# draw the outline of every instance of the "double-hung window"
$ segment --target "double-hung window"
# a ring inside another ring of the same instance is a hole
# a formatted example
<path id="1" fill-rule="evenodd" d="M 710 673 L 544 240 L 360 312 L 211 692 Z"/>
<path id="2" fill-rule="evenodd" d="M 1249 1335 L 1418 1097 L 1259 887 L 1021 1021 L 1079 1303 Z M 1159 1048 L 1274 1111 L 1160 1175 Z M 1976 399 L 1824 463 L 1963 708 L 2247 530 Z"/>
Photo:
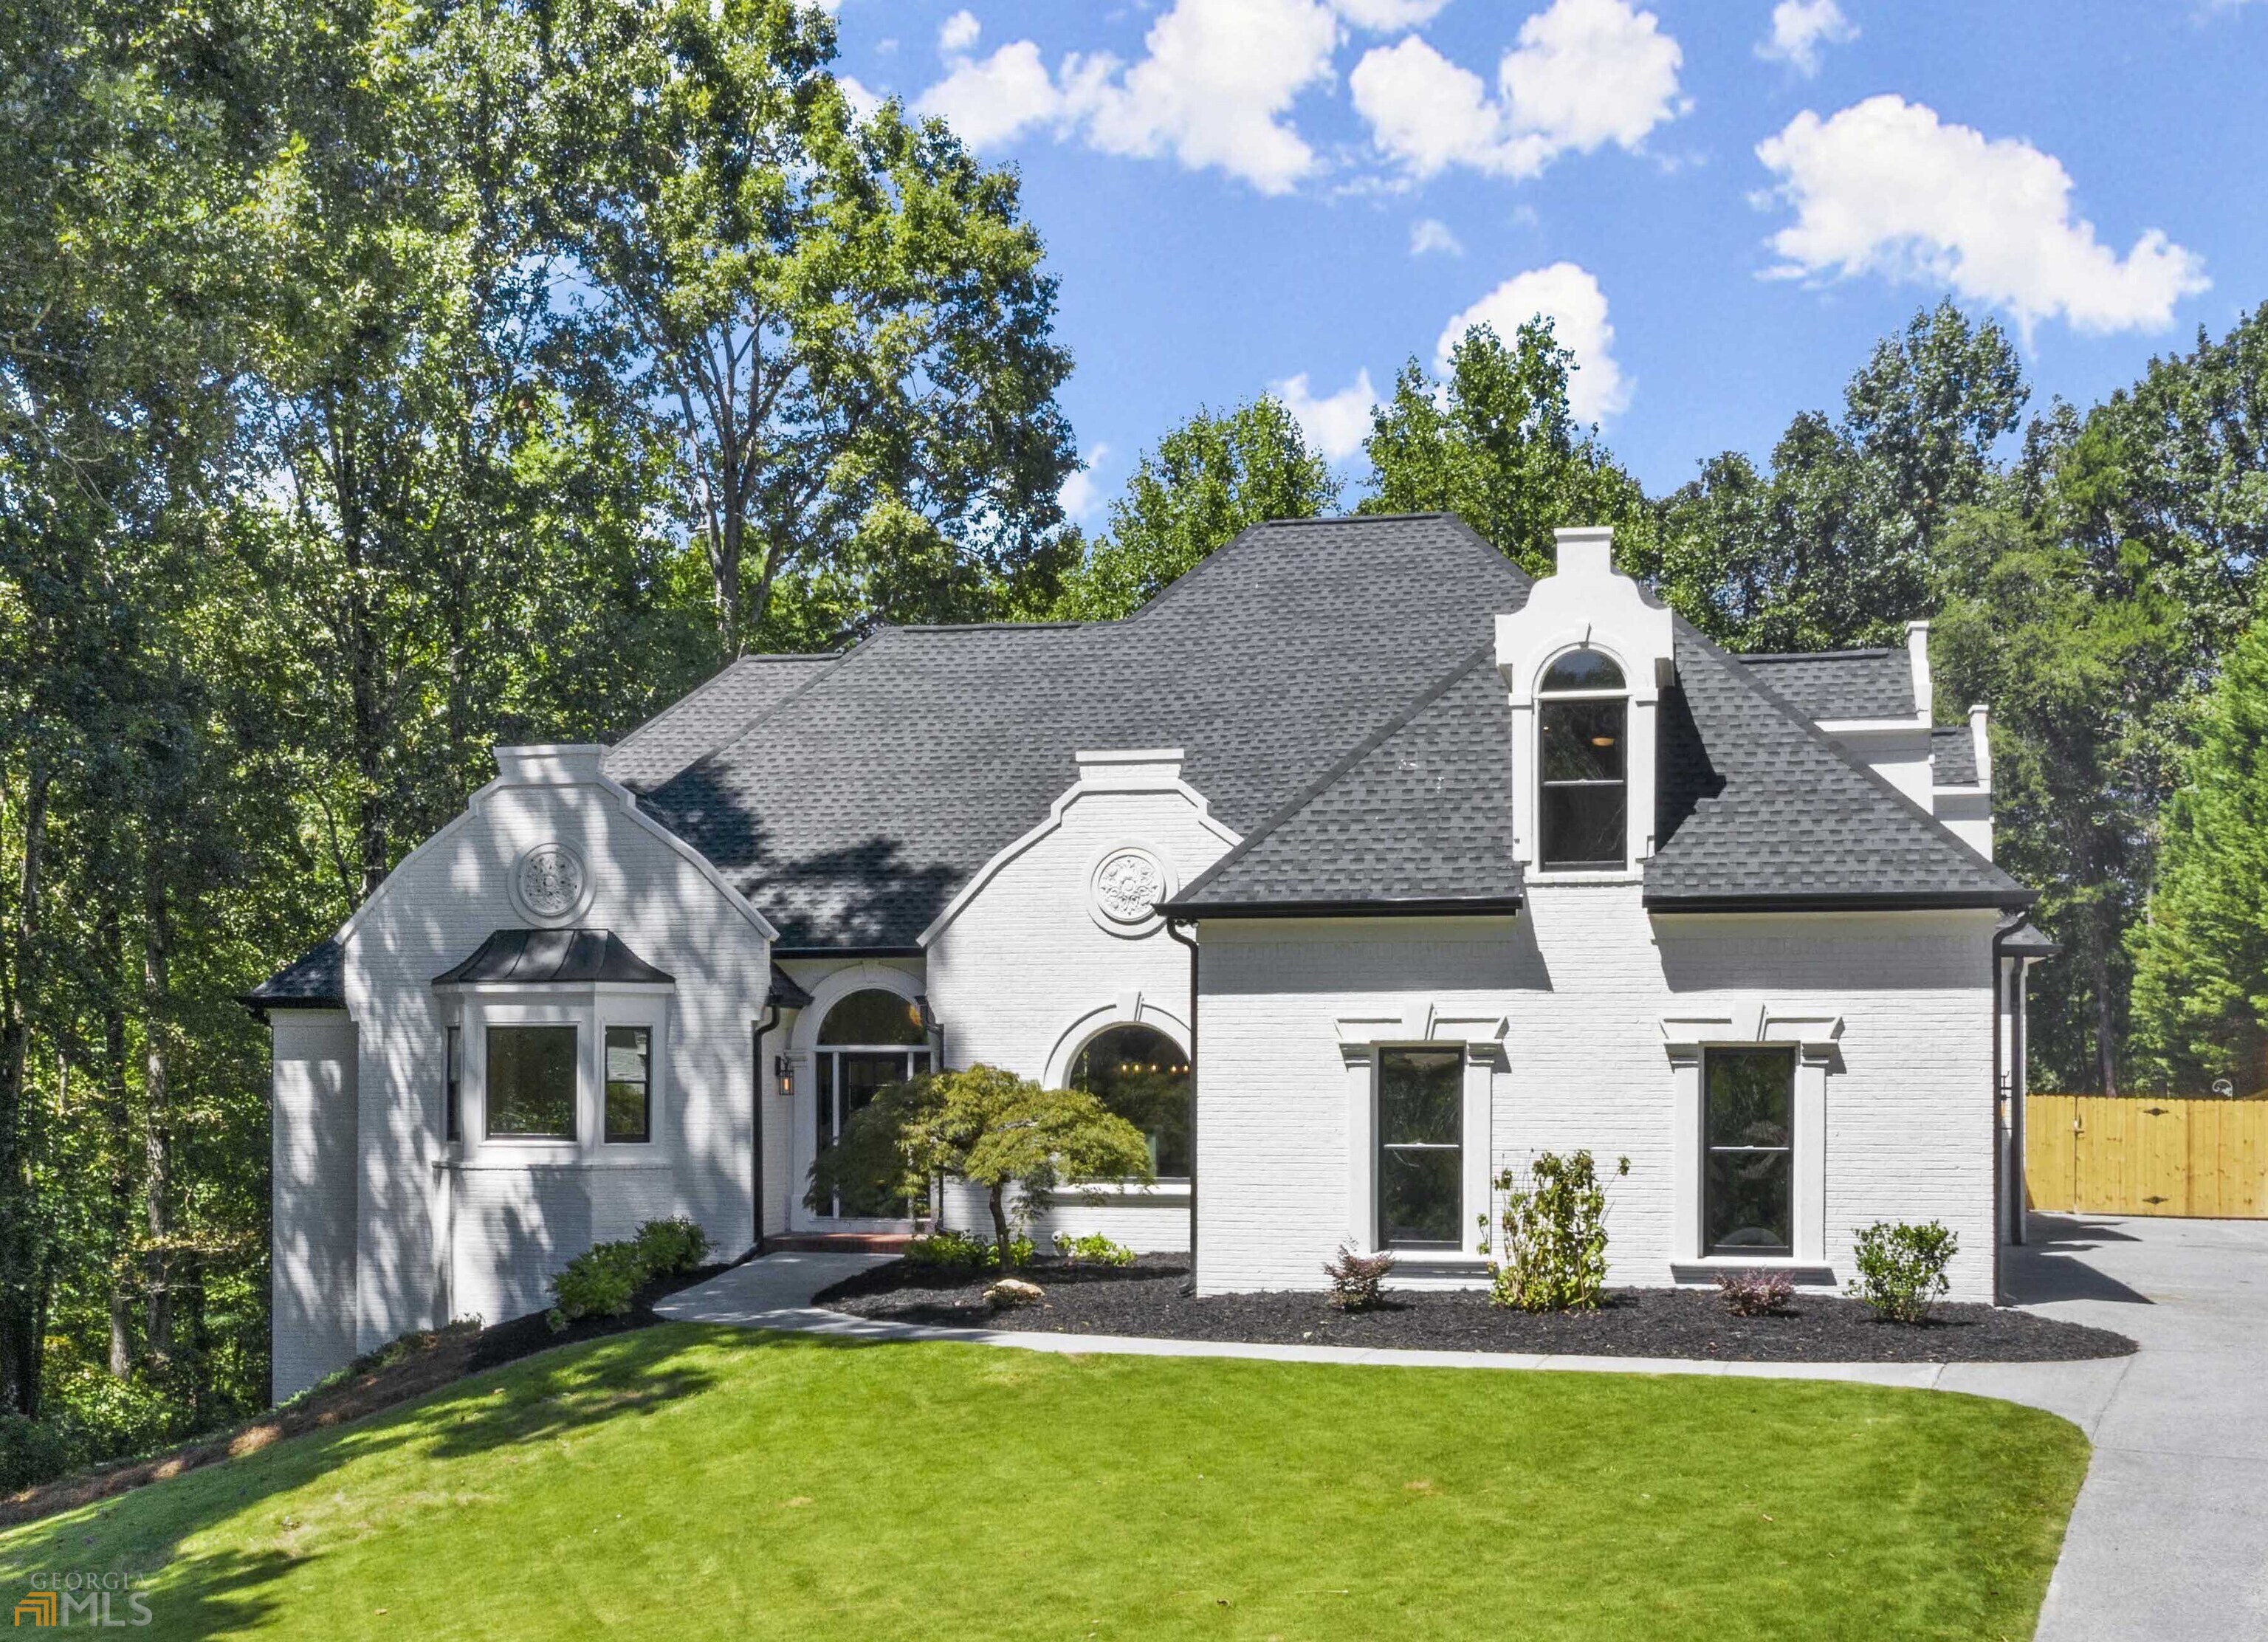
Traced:
<path id="1" fill-rule="evenodd" d="M 1795 1052 L 1792 1048 L 1762 1047 L 1707 1049 L 1705 1059 L 1703 1205 L 1705 1254 L 1782 1257 L 1793 1254 L 1793 1120 Z"/>
<path id="2" fill-rule="evenodd" d="M 1623 673 L 1612 659 L 1595 651 L 1576 650 L 1553 661 L 1538 686 L 1538 863 L 1544 870 L 1623 870 L 1627 865 L 1627 698 Z"/>
<path id="3" fill-rule="evenodd" d="M 1379 1241 L 1385 1248 L 1453 1248 L 1461 1247 L 1465 1219 L 1462 1197 L 1463 1049 L 1381 1049 L 1377 1063 L 1377 1216 Z"/>
<path id="4" fill-rule="evenodd" d="M 609 1143 L 638 1143 L 651 1140 L 652 1030 L 644 1026 L 608 1026 L 605 1030 L 605 1140 Z"/>

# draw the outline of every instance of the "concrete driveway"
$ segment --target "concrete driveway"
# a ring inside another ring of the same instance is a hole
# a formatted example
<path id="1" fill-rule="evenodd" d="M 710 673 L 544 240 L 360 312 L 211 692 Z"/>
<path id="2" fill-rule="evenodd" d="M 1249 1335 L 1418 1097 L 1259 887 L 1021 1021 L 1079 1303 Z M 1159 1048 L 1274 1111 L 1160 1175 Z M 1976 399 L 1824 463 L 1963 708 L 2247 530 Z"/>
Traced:
<path id="1" fill-rule="evenodd" d="M 2096 1387 L 2073 1375 L 2067 1399 L 2021 1396 L 2075 1417 L 2096 1447 L 2044 1605 L 2039 1642 L 2257 1642 L 2268 1638 L 2268 1222 L 2033 1216 L 2029 1246 L 2006 1251 L 2005 1276 L 2014 1298 L 2033 1310 L 2125 1333 L 2143 1347 Z M 1961 1388 L 1993 1393 L 1989 1383 Z"/>

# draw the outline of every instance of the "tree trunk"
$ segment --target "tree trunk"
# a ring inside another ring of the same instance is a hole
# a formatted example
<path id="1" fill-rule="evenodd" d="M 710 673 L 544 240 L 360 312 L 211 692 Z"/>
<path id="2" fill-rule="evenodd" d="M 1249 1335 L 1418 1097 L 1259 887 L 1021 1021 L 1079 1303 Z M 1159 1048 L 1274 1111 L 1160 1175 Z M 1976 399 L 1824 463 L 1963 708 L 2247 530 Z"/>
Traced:
<path id="1" fill-rule="evenodd" d="M 1010 1270 L 1011 1232 L 1005 1207 L 1005 1184 L 992 1185 L 988 1191 L 988 1201 L 995 1233 L 998 1268 L 1005 1276 Z"/>
<path id="2" fill-rule="evenodd" d="M 35 1417 L 39 1410 L 45 1294 L 44 1262 L 28 1167 L 26 1083 L 30 1021 L 39 984 L 37 955 L 49 782 L 48 771 L 35 760 L 28 783 L 14 928 L 10 943 L 5 1012 L 0 1018 L 0 1410 Z"/>
<path id="3" fill-rule="evenodd" d="M 173 1306 L 170 1243 L 174 1225 L 169 1178 L 171 1160 L 168 1011 L 170 946 L 169 914 L 165 889 L 153 864 L 145 869 L 144 947 L 144 1125 L 146 1228 L 150 1242 L 145 1266 L 147 1341 L 151 1354 L 161 1360 L 169 1358 L 173 1345 Z"/>
<path id="4" fill-rule="evenodd" d="M 107 1302 L 109 1373 L 124 1380 L 132 1371 L 132 1294 L 129 1278 L 133 1182 L 126 1141 L 129 1130 L 122 937 L 116 901 L 106 895 L 97 917 L 105 985 L 102 1010 L 104 1064 L 101 1097 L 107 1179 L 107 1226 L 110 1263 Z"/>

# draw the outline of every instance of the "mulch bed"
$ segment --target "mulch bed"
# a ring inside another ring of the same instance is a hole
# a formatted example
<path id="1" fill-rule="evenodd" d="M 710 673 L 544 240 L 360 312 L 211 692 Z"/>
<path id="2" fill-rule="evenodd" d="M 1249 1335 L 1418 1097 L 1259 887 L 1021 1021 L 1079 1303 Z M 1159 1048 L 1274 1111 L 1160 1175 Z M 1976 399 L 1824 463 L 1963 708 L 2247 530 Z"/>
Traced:
<path id="1" fill-rule="evenodd" d="M 1616 1289 L 1595 1312 L 1530 1314 L 1495 1306 L 1484 1292 L 1389 1292 L 1386 1304 L 1366 1313 L 1340 1313 L 1319 1292 L 1271 1292 L 1196 1297 L 1183 1293 L 1188 1265 L 1181 1256 L 1146 1255 L 1131 1267 L 1075 1266 L 1044 1258 L 1017 1273 L 1046 1291 L 1043 1303 L 1002 1312 L 990 1310 L 982 1296 L 990 1275 L 917 1269 L 901 1261 L 862 1272 L 820 1293 L 817 1304 L 865 1318 L 924 1325 L 1251 1343 L 1797 1362 L 2009 1362 L 2073 1360 L 2128 1354 L 2135 1343 L 2116 1333 L 1984 1305 L 1943 1304 L 1919 1327 L 1883 1322 L 1859 1301 L 1800 1291 L 1781 1314 L 1756 1318 L 1734 1317 L 1713 1290 Z"/>
<path id="2" fill-rule="evenodd" d="M 622 1317 L 585 1316 L 555 1334 L 541 1312 L 482 1329 L 466 1322 L 403 1338 L 352 1364 L 336 1383 L 314 1390 L 258 1418 L 141 1458 L 108 1463 L 0 1498 L 0 1528 L 69 1510 L 263 1448 L 280 1440 L 342 1425 L 426 1394 L 463 1376 L 498 1366 L 540 1351 L 663 1322 L 652 1302 L 729 1269 L 715 1263 L 654 1281 L 635 1297 L 630 1312 Z"/>

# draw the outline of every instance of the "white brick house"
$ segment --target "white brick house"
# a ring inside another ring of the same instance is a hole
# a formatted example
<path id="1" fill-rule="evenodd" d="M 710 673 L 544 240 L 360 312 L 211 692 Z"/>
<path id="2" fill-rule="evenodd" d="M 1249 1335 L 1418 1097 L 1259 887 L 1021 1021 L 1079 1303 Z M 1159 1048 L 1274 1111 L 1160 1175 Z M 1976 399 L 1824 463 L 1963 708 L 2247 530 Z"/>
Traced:
<path id="1" fill-rule="evenodd" d="M 498 778 L 398 868 L 340 932 L 249 996 L 274 1025 L 275 1389 L 284 1395 L 397 1333 L 471 1313 L 496 1321 L 541 1307 L 546 1278 L 580 1248 L 659 1214 L 690 1214 L 729 1255 L 764 1237 L 904 1230 L 891 1204 L 803 1202 L 811 1159 L 873 1087 L 925 1067 L 986 1062 L 1101 1093 L 1150 1135 L 1160 1182 L 1063 1201 L 1041 1229 L 1099 1229 L 1143 1249 L 1194 1249 L 1203 1290 L 1316 1286 L 1336 1244 L 1395 1247 L 1410 1282 L 1479 1281 L 1491 1175 L 1550 1148 L 1631 1160 L 1609 1210 L 1614 1281 L 1703 1281 L 1713 1264 L 1783 1264 L 1810 1283 L 1846 1278 L 1853 1229 L 1878 1219 L 1940 1219 L 1961 1234 L 1957 1294 L 1993 1296 L 2007 1093 L 2020 1081 L 2022 968 L 2051 948 L 2020 921 L 2032 895 L 1992 865 L 1985 718 L 1933 725 L 1925 625 L 1899 650 L 1735 659 L 1709 644 L 1611 563 L 1607 531 L 1561 532 L 1559 574 L 1531 581 L 1454 519 L 1422 516 L 1285 522 L 1250 530 L 1124 622 L 882 630 L 841 656 L 745 659 L 615 747 L 500 748 Z"/>

